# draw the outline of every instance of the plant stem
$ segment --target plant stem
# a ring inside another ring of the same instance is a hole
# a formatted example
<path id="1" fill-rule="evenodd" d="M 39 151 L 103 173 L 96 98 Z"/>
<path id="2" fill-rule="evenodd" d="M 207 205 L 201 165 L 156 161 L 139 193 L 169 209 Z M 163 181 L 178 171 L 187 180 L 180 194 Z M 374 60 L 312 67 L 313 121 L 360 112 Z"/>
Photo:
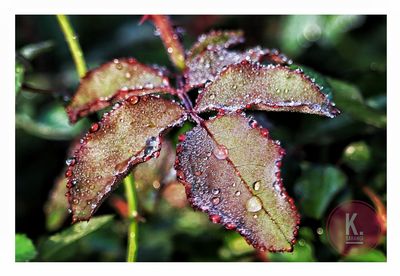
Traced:
<path id="1" fill-rule="evenodd" d="M 128 233 L 128 239 L 127 258 L 127 262 L 136 262 L 137 251 L 138 245 L 137 247 L 138 235 L 138 227 L 136 217 L 137 219 L 137 208 L 136 191 L 134 185 L 134 179 L 131 173 L 123 180 L 125 190 L 125 194 L 128 202 L 129 219 L 130 221 Z"/>
<path id="2" fill-rule="evenodd" d="M 75 33 L 71 25 L 67 16 L 65 15 L 57 15 L 57 19 L 60 26 L 63 32 L 65 38 L 67 42 L 74 61 L 79 78 L 81 78 L 85 75 L 87 70 L 86 63 L 85 63 L 82 51 L 78 41 L 78 38 Z"/>

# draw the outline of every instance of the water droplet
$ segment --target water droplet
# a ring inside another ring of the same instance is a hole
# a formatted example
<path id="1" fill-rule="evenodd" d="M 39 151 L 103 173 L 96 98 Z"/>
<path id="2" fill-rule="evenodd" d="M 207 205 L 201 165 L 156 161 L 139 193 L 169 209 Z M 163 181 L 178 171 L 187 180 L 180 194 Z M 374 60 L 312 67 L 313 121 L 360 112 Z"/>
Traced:
<path id="1" fill-rule="evenodd" d="M 253 188 L 256 192 L 257 191 L 259 190 L 261 185 L 261 181 L 257 181 L 253 183 Z"/>
<path id="2" fill-rule="evenodd" d="M 94 190 L 95 187 L 92 183 L 89 187 L 90 190 Z"/>
<path id="3" fill-rule="evenodd" d="M 236 227 L 237 226 L 233 223 L 228 223 L 225 225 L 226 229 L 231 230 L 235 229 Z"/>
<path id="4" fill-rule="evenodd" d="M 317 233 L 318 235 L 322 235 L 324 232 L 323 228 L 319 227 L 318 229 L 317 227 Z"/>
<path id="5" fill-rule="evenodd" d="M 125 77 L 128 79 L 130 79 L 132 76 L 130 72 L 126 72 Z"/>
<path id="6" fill-rule="evenodd" d="M 253 218 L 257 219 L 259 217 L 257 216 L 259 215 L 255 214 L 254 213 Z"/>
<path id="7" fill-rule="evenodd" d="M 74 166 L 76 162 L 76 159 L 73 157 L 71 157 L 66 160 L 66 165 L 69 166 Z"/>
<path id="8" fill-rule="evenodd" d="M 169 54 L 173 53 L 173 48 L 172 47 L 168 47 L 167 50 L 167 51 Z"/>
<path id="9" fill-rule="evenodd" d="M 99 123 L 93 123 L 91 126 L 89 131 L 92 133 L 93 133 L 97 132 L 100 128 L 100 127 Z"/>
<path id="10" fill-rule="evenodd" d="M 255 196 L 252 196 L 246 203 L 246 207 L 247 211 L 252 212 L 257 212 L 262 209 L 262 204 L 259 198 Z"/>
<path id="11" fill-rule="evenodd" d="M 212 215 L 211 214 L 210 219 L 212 222 L 213 223 L 219 223 L 221 219 L 222 218 L 218 215 Z"/>
<path id="12" fill-rule="evenodd" d="M 213 188 L 212 191 L 213 194 L 216 195 L 220 193 L 220 189 L 216 188 Z"/>
<path id="13" fill-rule="evenodd" d="M 66 177 L 71 177 L 72 175 L 72 170 L 68 169 L 65 174 Z"/>
<path id="14" fill-rule="evenodd" d="M 195 175 L 198 176 L 202 175 L 202 172 L 201 171 L 197 171 L 196 170 Z"/>
<path id="15" fill-rule="evenodd" d="M 211 100 L 215 99 L 215 95 L 214 94 L 210 94 L 209 97 L 210 101 Z"/>
<path id="16" fill-rule="evenodd" d="M 87 205 L 91 205 L 92 202 L 89 200 L 87 201 Z"/>
<path id="17" fill-rule="evenodd" d="M 138 103 L 139 101 L 139 97 L 135 96 L 132 96 L 127 99 L 127 100 L 130 104 L 134 105 Z"/>
<path id="18" fill-rule="evenodd" d="M 79 200 L 76 198 L 74 198 L 72 202 L 75 206 L 76 205 L 79 203 Z"/>
<path id="19" fill-rule="evenodd" d="M 218 197 L 213 197 L 211 200 L 212 204 L 214 205 L 218 205 L 220 202 L 220 198 Z"/>
<path id="20" fill-rule="evenodd" d="M 228 155 L 228 150 L 225 146 L 221 145 L 219 145 L 214 148 L 213 152 L 216 158 L 222 160 L 226 159 Z"/>
<path id="21" fill-rule="evenodd" d="M 264 137 L 268 137 L 269 136 L 269 132 L 268 129 L 264 128 L 260 128 L 262 129 L 260 131 L 262 136 Z"/>
<path id="22" fill-rule="evenodd" d="M 235 194 L 236 196 L 240 196 L 241 192 L 240 191 L 236 191 Z"/>
<path id="23" fill-rule="evenodd" d="M 105 188 L 105 193 L 107 193 L 111 191 L 111 185 L 107 185 Z"/>

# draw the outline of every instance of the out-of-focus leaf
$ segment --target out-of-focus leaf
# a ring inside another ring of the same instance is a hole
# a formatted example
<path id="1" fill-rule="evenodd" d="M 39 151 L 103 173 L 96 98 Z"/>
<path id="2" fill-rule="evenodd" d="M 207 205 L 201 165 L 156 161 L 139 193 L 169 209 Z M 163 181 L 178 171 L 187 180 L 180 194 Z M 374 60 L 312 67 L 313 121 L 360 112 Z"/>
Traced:
<path id="1" fill-rule="evenodd" d="M 192 59 L 202 52 L 207 49 L 213 48 L 218 49 L 224 49 L 228 48 L 232 45 L 238 44 L 244 42 L 243 31 L 237 30 L 239 31 L 212 31 L 206 34 L 201 35 L 190 49 L 187 54 L 188 60 Z"/>
<path id="2" fill-rule="evenodd" d="M 381 231 L 384 235 L 386 233 L 387 227 L 387 215 L 386 208 L 382 200 L 373 190 L 368 187 L 363 187 L 363 190 L 366 195 L 370 198 L 374 205 L 377 211 L 377 214 L 380 225 Z"/>
<path id="3" fill-rule="evenodd" d="M 327 78 L 328 83 L 330 84 L 333 90 L 334 100 L 344 113 L 348 113 L 354 119 L 368 124 L 374 126 L 378 128 L 386 128 L 387 119 L 385 113 L 379 110 L 373 108 L 367 105 L 362 102 L 360 102 L 359 98 L 355 92 L 357 88 L 345 82 L 329 78 Z"/>
<path id="4" fill-rule="evenodd" d="M 290 16 L 284 17 L 283 28 L 281 38 L 282 49 L 289 54 L 293 56 L 296 56 L 300 54 L 309 46 L 313 43 L 318 41 L 322 44 L 328 44 L 333 45 L 337 43 L 348 31 L 357 27 L 364 21 L 364 16 L 358 15 L 336 15 L 332 16 L 310 15 L 294 15 Z"/>
<path id="5" fill-rule="evenodd" d="M 186 118 L 183 108 L 175 102 L 152 96 L 144 96 L 140 97 L 132 96 L 125 101 L 114 106 L 113 110 L 105 114 L 99 123 L 94 123 L 82 141 L 80 149 L 72 157 L 75 161 L 71 163 L 66 173 L 69 189 L 68 199 L 73 213 L 73 221 L 88 220 L 108 195 L 130 171 L 135 164 L 147 161 L 151 158 L 158 155 L 161 148 L 161 135 L 168 129 L 183 122 Z"/>
<path id="6" fill-rule="evenodd" d="M 175 180 L 176 173 L 174 168 L 175 154 L 175 149 L 169 141 L 165 141 L 158 157 L 147 162 L 139 164 L 134 168 L 133 173 L 135 181 L 136 186 L 140 192 L 147 189 L 145 188 L 152 187 L 159 189 L 163 185 Z"/>
<path id="7" fill-rule="evenodd" d="M 24 58 L 28 60 L 32 60 L 43 53 L 44 53 L 50 50 L 54 45 L 55 44 L 51 41 L 44 41 L 39 43 L 31 44 L 27 45 L 20 49 L 19 52 Z"/>
<path id="8" fill-rule="evenodd" d="M 273 111 L 293 111 L 323 115 L 330 117 L 336 116 L 339 111 L 335 108 L 326 95 L 321 92 L 319 87 L 313 83 L 310 79 L 299 70 L 292 70 L 286 67 L 278 65 L 276 66 L 270 65 L 264 66 L 243 61 L 239 64 L 229 66 L 219 74 L 215 81 L 205 87 L 204 91 L 199 96 L 197 100 L 195 110 L 199 112 L 210 110 L 221 109 L 232 111 L 238 110 L 246 108 L 251 109 Z"/>
<path id="9" fill-rule="evenodd" d="M 177 182 L 172 182 L 167 185 L 163 191 L 163 196 L 166 201 L 172 206 L 176 208 L 182 208 L 186 206 L 187 202 L 185 190 L 184 186 L 181 183 Z"/>
<path id="10" fill-rule="evenodd" d="M 225 49 L 215 48 L 209 48 L 187 62 L 187 67 L 184 73 L 187 80 L 187 89 L 202 86 L 208 81 L 214 81 L 218 75 L 226 66 L 238 63 L 244 60 L 252 61 L 255 62 L 260 60 L 262 56 L 267 55 L 267 50 L 265 51 L 259 48 L 250 49 L 244 52 L 229 51 Z"/>
<path id="11" fill-rule="evenodd" d="M 25 68 L 21 62 L 16 61 L 15 68 L 15 92 L 16 94 L 20 92 L 21 88 L 22 85 L 24 80 Z"/>
<path id="12" fill-rule="evenodd" d="M 330 166 L 313 166 L 305 165 L 301 176 L 295 185 L 295 191 L 298 196 L 300 205 L 303 213 L 312 218 L 319 219 L 321 218 L 329 204 L 333 198 L 341 188 L 343 188 L 346 182 L 346 175 L 337 168 Z"/>
<path id="13" fill-rule="evenodd" d="M 230 255 L 234 256 L 238 256 L 249 253 L 254 252 L 254 248 L 247 243 L 246 242 L 239 234 L 235 233 L 227 233 L 224 238 L 224 242 L 226 245 L 226 249 L 229 250 Z"/>
<path id="14" fill-rule="evenodd" d="M 386 257 L 384 253 L 376 249 L 365 249 L 361 251 L 356 248 L 353 248 L 350 252 L 350 253 L 343 257 L 341 261 L 352 262 L 386 262 Z"/>
<path id="15" fill-rule="evenodd" d="M 356 171 L 360 171 L 366 168 L 368 165 L 371 159 L 371 152 L 369 146 L 363 141 L 358 141 L 360 142 L 355 142 L 348 145 L 344 150 L 342 159 L 344 163 L 345 163 Z"/>
<path id="16" fill-rule="evenodd" d="M 89 72 L 81 80 L 79 87 L 72 100 L 67 108 L 67 112 L 71 122 L 76 122 L 78 118 L 107 107 L 119 100 L 127 98 L 131 96 L 140 96 L 148 94 L 165 92 L 170 90 L 168 79 L 164 77 L 162 71 L 142 64 L 131 58 L 123 59 L 114 59 L 114 61 L 106 63 L 96 69 Z"/>
<path id="17" fill-rule="evenodd" d="M 53 231 L 61 227 L 68 215 L 68 203 L 67 199 L 65 195 L 67 191 L 67 180 L 63 174 L 56 180 L 55 184 L 50 193 L 50 197 L 46 203 L 44 209 L 46 216 L 46 227 L 49 231 Z"/>
<path id="18" fill-rule="evenodd" d="M 37 118 L 31 116 L 25 112 L 16 113 L 15 119 L 16 121 L 16 127 L 22 129 L 31 134 L 45 139 L 54 140 L 69 140 L 73 138 L 77 135 L 81 133 L 85 125 L 86 125 L 84 121 L 78 123 L 74 125 L 69 125 L 68 118 L 63 107 L 58 104 L 54 104 L 49 107 L 42 111 L 42 112 Z"/>
<path id="19" fill-rule="evenodd" d="M 169 57 L 172 62 L 178 69 L 183 70 L 185 67 L 185 53 L 178 36 L 174 29 L 173 30 L 172 24 L 168 16 L 160 15 L 149 15 L 148 17 L 151 19 L 156 27 L 156 32 L 160 35 L 166 49 L 169 55 Z"/>
<path id="20" fill-rule="evenodd" d="M 16 234 L 15 239 L 15 261 L 18 262 L 24 262 L 32 260 L 37 254 L 35 247 L 30 239 L 24 234 Z"/>
<path id="21" fill-rule="evenodd" d="M 90 234 L 111 222 L 114 216 L 108 215 L 93 218 L 88 222 L 82 222 L 78 223 L 63 231 L 48 238 L 39 246 L 40 258 L 46 260 L 50 258 L 59 251 L 77 241 Z"/>
<path id="22" fill-rule="evenodd" d="M 302 240 L 300 240 L 294 247 L 293 252 L 285 253 L 268 253 L 268 260 L 272 261 L 273 262 L 314 262 L 315 260 L 314 256 L 313 255 L 313 249 L 311 244 Z"/>
<path id="23" fill-rule="evenodd" d="M 211 222 L 223 224 L 227 229 L 235 229 L 251 244 L 257 249 L 275 251 L 290 251 L 296 235 L 299 218 L 292 200 L 284 190 L 280 176 L 281 159 L 284 151 L 278 143 L 268 138 L 268 133 L 265 129 L 257 127 L 257 123 L 237 114 L 231 114 L 208 121 L 188 132 L 186 139 L 177 146 L 177 177 L 185 186 L 188 199 L 192 206 L 209 214 Z"/>

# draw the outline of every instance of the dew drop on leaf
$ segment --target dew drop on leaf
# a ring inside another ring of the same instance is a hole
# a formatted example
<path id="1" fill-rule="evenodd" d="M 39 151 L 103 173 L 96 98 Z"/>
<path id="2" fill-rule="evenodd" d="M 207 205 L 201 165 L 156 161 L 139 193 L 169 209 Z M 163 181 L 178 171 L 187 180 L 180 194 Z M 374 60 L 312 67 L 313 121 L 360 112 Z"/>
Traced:
<path id="1" fill-rule="evenodd" d="M 252 196 L 246 203 L 246 210 L 250 212 L 257 212 L 261 210 L 262 208 L 262 204 L 260 200 L 257 196 Z"/>
<path id="2" fill-rule="evenodd" d="M 223 160 L 227 158 L 228 156 L 228 150 L 225 146 L 221 145 L 219 145 L 215 147 L 213 152 L 216 158 L 221 159 L 219 160 Z"/>

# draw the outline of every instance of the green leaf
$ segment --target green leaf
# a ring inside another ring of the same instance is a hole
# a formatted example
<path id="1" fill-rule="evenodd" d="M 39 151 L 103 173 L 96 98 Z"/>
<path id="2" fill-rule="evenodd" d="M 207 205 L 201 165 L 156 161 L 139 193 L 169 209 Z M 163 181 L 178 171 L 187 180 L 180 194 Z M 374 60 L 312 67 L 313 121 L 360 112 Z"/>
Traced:
<path id="1" fill-rule="evenodd" d="M 271 65 L 265 66 L 251 63 L 247 61 L 243 61 L 239 63 L 229 66 L 219 74 L 215 81 L 206 86 L 197 99 L 195 109 L 198 112 L 222 109 L 229 111 L 233 111 L 243 109 L 250 109 L 272 111 L 288 111 L 322 115 L 330 117 L 335 117 L 339 112 L 330 101 L 326 95 L 322 93 L 319 87 L 307 76 L 299 70 L 293 70 L 287 67 L 279 65 Z"/>
<path id="2" fill-rule="evenodd" d="M 352 85 L 342 81 L 330 78 L 327 78 L 328 83 L 330 84 L 333 90 L 334 94 L 334 100 L 344 113 L 348 113 L 354 119 L 360 121 L 378 128 L 386 128 L 387 120 L 386 113 L 379 110 L 371 107 L 367 105 L 360 100 L 360 94 L 357 88 Z"/>
<path id="3" fill-rule="evenodd" d="M 338 169 L 332 166 L 312 166 L 306 165 L 301 176 L 295 185 L 295 191 L 298 196 L 302 212 L 309 217 L 317 219 L 321 219 L 326 209 L 333 198 L 341 188 L 343 188 L 346 182 L 346 175 Z"/>
<path id="4" fill-rule="evenodd" d="M 386 262 L 386 257 L 384 253 L 376 249 L 367 249 L 365 250 L 354 250 L 350 251 L 350 253 L 342 258 L 342 261 L 351 262 Z"/>
<path id="5" fill-rule="evenodd" d="M 24 234 L 16 234 L 15 239 L 15 261 L 18 262 L 24 262 L 32 260 L 37 254 L 35 247 L 30 239 Z"/>
<path id="6" fill-rule="evenodd" d="M 16 61 L 15 68 L 15 92 L 16 94 L 20 92 L 22 85 L 24 80 L 25 68 L 21 62 Z"/>
<path id="7" fill-rule="evenodd" d="M 313 255 L 313 249 L 311 244 L 302 240 L 300 240 L 294 247 L 293 252 L 285 253 L 269 253 L 268 255 L 268 259 L 273 262 L 314 262 L 315 260 L 314 256 Z"/>
<path id="8" fill-rule="evenodd" d="M 66 184 L 67 186 L 67 180 L 63 174 L 57 178 L 51 191 L 50 192 L 49 197 L 45 204 L 44 209 L 46 217 L 46 227 L 49 231 L 53 231 L 61 227 L 64 222 L 68 216 L 68 203 L 67 199 L 65 195 L 67 191 Z"/>
<path id="9" fill-rule="evenodd" d="M 32 60 L 36 58 L 38 56 L 50 50 L 54 45 L 55 44 L 51 41 L 44 41 L 39 43 L 31 44 L 27 45 L 20 49 L 19 52 L 25 59 Z"/>
<path id="10" fill-rule="evenodd" d="M 40 245 L 39 250 L 41 259 L 46 260 L 51 258 L 55 254 L 64 248 L 81 239 L 92 233 L 97 230 L 111 222 L 113 219 L 113 215 L 106 215 L 93 218 L 88 222 L 83 222 L 77 223 L 65 230 L 48 238 Z"/>
<path id="11" fill-rule="evenodd" d="M 38 116 L 30 116 L 27 112 L 16 113 L 16 127 L 22 129 L 31 134 L 45 139 L 54 140 L 69 140 L 75 137 L 82 132 L 86 124 L 84 121 L 78 123 L 74 125 L 69 124 L 68 118 L 63 107 L 59 104 L 54 103 L 47 107 L 42 108 L 41 114 Z"/>
<path id="12" fill-rule="evenodd" d="M 368 165 L 370 161 L 371 157 L 371 151 L 369 147 L 364 141 L 359 141 L 361 142 L 355 142 L 348 145 L 345 149 L 343 153 L 343 157 L 342 158 L 344 163 L 348 165 L 356 171 L 360 171 L 366 168 Z"/>
<path id="13" fill-rule="evenodd" d="M 177 146 L 177 158 L 176 167 L 178 179 L 185 185 L 188 200 L 193 207 L 207 213 L 212 222 L 222 224 L 228 229 L 234 229 L 246 238 L 247 242 L 259 250 L 282 251 L 290 251 L 296 235 L 299 218 L 292 200 L 283 189 L 280 173 L 281 161 L 284 151 L 277 142 L 268 137 L 268 131 L 263 128 L 259 128 L 257 122 L 238 114 L 228 114 L 207 121 L 188 132 L 185 139 Z"/>

